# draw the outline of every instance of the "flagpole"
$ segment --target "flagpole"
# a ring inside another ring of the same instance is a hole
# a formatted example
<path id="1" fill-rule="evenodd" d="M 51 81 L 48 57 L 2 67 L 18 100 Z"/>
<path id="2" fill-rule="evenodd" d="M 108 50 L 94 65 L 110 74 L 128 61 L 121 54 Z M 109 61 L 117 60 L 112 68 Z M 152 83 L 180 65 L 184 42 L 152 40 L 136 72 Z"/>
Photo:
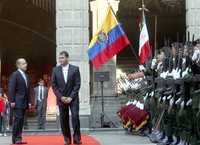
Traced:
<path id="1" fill-rule="evenodd" d="M 154 34 L 155 32 L 154 36 L 155 34 L 154 39 L 154 58 L 156 56 L 157 50 L 157 20 L 158 16 L 156 14 L 155 17 L 155 30 Z"/>
<path id="2" fill-rule="evenodd" d="M 139 8 L 140 12 L 141 10 L 144 17 L 145 11 L 149 12 L 149 11 L 146 7 L 144 3 L 144 0 L 142 0 L 142 6 L 143 7 Z"/>
<path id="3" fill-rule="evenodd" d="M 130 42 L 130 47 L 133 53 L 136 58 L 136 61 L 138 65 L 139 63 L 139 58 L 134 49 L 132 44 Z"/>
<path id="4" fill-rule="evenodd" d="M 111 6 L 110 2 L 108 1 L 110 0 L 107 0 L 108 6 Z"/>
<path id="5" fill-rule="evenodd" d="M 144 0 L 142 0 L 142 15 L 144 18 L 145 14 L 145 12 L 144 14 L 145 10 Z"/>

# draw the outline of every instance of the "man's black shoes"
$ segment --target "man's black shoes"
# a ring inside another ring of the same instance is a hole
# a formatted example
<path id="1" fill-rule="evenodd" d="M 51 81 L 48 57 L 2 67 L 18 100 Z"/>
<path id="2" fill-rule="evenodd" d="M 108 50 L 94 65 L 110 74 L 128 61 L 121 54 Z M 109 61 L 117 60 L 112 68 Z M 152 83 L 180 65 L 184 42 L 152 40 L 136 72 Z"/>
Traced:
<path id="1" fill-rule="evenodd" d="M 71 145 L 71 141 L 72 140 L 68 139 L 66 140 L 64 145 Z"/>
<path id="2" fill-rule="evenodd" d="M 81 143 L 83 142 L 79 141 L 74 140 L 74 144 L 83 144 Z"/>
<path id="3" fill-rule="evenodd" d="M 20 141 L 16 141 L 12 143 L 14 144 L 27 144 L 27 142 L 25 142 L 18 140 Z"/>

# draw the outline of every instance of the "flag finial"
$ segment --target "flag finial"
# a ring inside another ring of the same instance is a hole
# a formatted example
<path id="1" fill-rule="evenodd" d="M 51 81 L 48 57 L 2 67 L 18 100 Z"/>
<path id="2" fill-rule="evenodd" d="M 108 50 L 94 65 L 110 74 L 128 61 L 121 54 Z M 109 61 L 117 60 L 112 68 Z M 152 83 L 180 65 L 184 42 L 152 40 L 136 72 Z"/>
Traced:
<path id="1" fill-rule="evenodd" d="M 146 7 L 144 1 L 145 0 L 142 0 L 142 7 L 141 7 L 138 9 L 144 13 L 145 11 L 149 12 L 149 11 Z"/>
<path id="2" fill-rule="evenodd" d="M 107 1 L 108 6 L 111 6 L 110 1 L 108 0 Z"/>
<path id="3" fill-rule="evenodd" d="M 142 8 L 139 8 L 140 11 L 142 11 L 142 24 L 140 32 L 139 45 L 139 58 L 140 64 L 145 64 L 145 62 L 149 59 L 151 52 L 150 48 L 149 37 L 147 28 L 145 18 L 145 11 L 150 11 L 145 7 L 144 0 L 142 0 Z"/>

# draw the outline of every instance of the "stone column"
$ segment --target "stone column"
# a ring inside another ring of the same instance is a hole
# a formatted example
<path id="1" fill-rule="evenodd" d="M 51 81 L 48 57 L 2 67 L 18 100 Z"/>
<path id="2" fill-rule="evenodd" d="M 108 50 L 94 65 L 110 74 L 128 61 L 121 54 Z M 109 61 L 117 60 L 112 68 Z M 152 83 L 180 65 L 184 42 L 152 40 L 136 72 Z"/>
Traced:
<path id="1" fill-rule="evenodd" d="M 199 20 L 200 16 L 200 0 L 186 0 L 186 28 L 187 32 L 190 32 L 190 42 L 192 39 L 194 33 L 194 38 L 195 40 L 199 38 L 200 38 L 200 18 Z M 187 36 L 188 38 L 188 35 Z"/>
<path id="2" fill-rule="evenodd" d="M 2 40 L 0 40 L 0 82 L 1 80 L 2 75 L 1 77 L 2 74 L 1 71 L 2 73 L 2 64 L 1 66 L 2 62 L 2 50 L 3 52 L 2 47 Z M 3 8 L 3 2 L 1 0 L 0 5 L 0 16 L 1 16 Z"/>
<path id="3" fill-rule="evenodd" d="M 97 31 L 98 27 L 100 27 L 105 17 L 107 10 L 108 4 L 107 0 L 96 0 L 90 2 L 90 9 L 92 13 L 92 34 L 94 35 Z M 116 57 L 113 57 L 112 59 L 105 64 L 104 65 L 98 72 L 104 71 L 108 71 L 110 75 L 110 81 L 104 83 L 104 96 L 115 96 L 116 94 Z M 95 69 L 92 69 L 93 73 L 92 74 L 91 82 L 92 90 L 92 96 L 101 96 L 101 87 L 100 82 L 94 82 L 94 73 L 97 72 Z M 115 13 L 118 11 L 119 0 L 109 0 L 110 3 Z"/>
<path id="4" fill-rule="evenodd" d="M 87 51 L 89 39 L 89 14 L 88 12 L 89 8 L 89 4 L 88 0 L 56 0 L 56 39 L 57 47 L 56 52 L 58 57 L 59 52 L 63 50 L 65 50 L 69 52 L 70 58 L 70 63 L 79 66 L 81 75 L 81 79 L 80 100 L 80 115 L 90 115 L 90 108 L 89 101 L 90 103 L 89 96 L 89 62 L 87 54 Z"/>

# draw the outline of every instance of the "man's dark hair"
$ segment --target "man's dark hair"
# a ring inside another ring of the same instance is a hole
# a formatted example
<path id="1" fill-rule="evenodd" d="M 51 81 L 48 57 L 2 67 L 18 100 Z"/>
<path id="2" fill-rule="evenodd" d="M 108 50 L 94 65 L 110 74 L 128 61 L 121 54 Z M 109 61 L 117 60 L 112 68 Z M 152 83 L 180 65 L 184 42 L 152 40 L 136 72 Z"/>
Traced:
<path id="1" fill-rule="evenodd" d="M 61 55 L 63 55 L 68 58 L 69 56 L 68 52 L 66 51 L 62 51 L 58 54 Z"/>

